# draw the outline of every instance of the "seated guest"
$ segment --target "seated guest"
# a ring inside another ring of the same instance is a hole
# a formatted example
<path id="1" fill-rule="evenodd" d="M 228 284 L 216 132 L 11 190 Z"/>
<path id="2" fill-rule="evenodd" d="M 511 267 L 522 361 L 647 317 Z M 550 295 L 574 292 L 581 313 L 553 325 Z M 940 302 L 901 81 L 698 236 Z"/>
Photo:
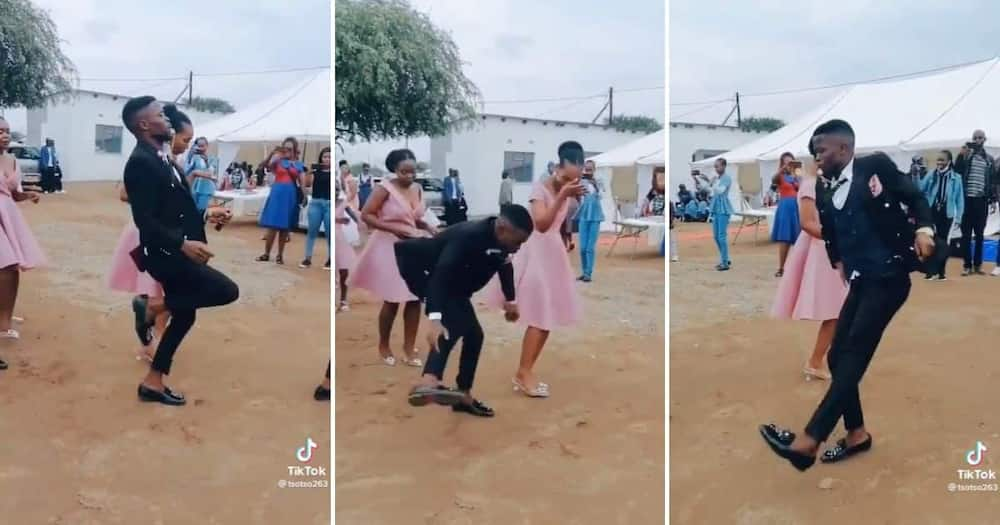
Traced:
<path id="1" fill-rule="evenodd" d="M 693 199 L 692 193 L 687 189 L 685 184 L 680 184 L 678 192 L 678 201 L 681 207 L 686 206 L 689 201 Z"/>
<path id="2" fill-rule="evenodd" d="M 641 207 L 641 216 L 645 217 L 650 216 L 664 216 L 667 205 L 665 197 L 665 168 L 661 167 L 656 167 L 653 172 L 650 190 L 645 197 Z"/>

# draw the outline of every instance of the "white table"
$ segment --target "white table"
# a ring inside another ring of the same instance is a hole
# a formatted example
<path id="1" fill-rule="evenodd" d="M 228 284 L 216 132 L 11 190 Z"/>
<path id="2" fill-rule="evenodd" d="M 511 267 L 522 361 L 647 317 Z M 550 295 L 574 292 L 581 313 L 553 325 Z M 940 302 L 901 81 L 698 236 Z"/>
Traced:
<path id="1" fill-rule="evenodd" d="M 612 255 L 613 251 L 619 240 L 626 238 L 633 238 L 633 248 L 632 257 L 634 257 L 637 247 L 638 239 L 641 234 L 647 232 L 647 245 L 651 247 L 659 248 L 665 235 L 666 223 L 664 216 L 651 216 L 647 217 L 628 219 L 621 219 L 614 221 L 614 224 L 620 228 L 608 252 L 608 256 Z"/>
<path id="2" fill-rule="evenodd" d="M 258 216 L 266 203 L 270 190 L 268 187 L 264 187 L 251 190 L 236 190 L 216 191 L 213 197 L 227 205 L 233 213 L 233 217 L 238 219 Z"/>

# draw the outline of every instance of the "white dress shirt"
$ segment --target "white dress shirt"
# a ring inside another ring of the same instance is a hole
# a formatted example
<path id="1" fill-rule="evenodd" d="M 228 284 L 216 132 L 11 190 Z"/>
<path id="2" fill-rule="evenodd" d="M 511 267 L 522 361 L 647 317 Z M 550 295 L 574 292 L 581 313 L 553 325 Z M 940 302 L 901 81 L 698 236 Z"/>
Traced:
<path id="1" fill-rule="evenodd" d="M 854 158 L 852 158 L 842 171 L 836 183 L 839 184 L 832 198 L 832 202 L 837 210 L 843 209 L 847 199 L 852 184 L 853 176 L 853 166 Z"/>

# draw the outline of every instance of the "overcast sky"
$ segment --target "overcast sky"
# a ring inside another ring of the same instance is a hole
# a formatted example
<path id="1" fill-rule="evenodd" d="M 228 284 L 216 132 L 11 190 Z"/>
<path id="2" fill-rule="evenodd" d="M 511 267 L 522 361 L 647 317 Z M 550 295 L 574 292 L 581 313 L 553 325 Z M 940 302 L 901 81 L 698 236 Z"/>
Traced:
<path id="1" fill-rule="evenodd" d="M 664 86 L 665 68 L 664 43 L 664 0 L 629 0 L 614 2 L 599 0 L 487 0 L 472 2 L 465 0 L 410 0 L 415 8 L 428 14 L 434 24 L 451 34 L 465 64 L 465 74 L 480 88 L 484 102 L 603 95 L 611 85 L 620 90 Z M 526 104 L 486 103 L 484 112 L 590 122 L 605 104 L 604 97 L 587 100 L 550 101 Z M 665 120 L 664 89 L 616 93 L 614 100 L 614 113 L 651 116 L 661 122 Z M 372 148 L 347 147 L 347 157 L 369 159 L 380 164 L 387 151 L 401 143 L 391 142 Z M 408 143 L 419 157 L 429 155 L 429 140 L 417 139 Z"/>
<path id="2" fill-rule="evenodd" d="M 183 89 L 185 81 L 109 82 L 87 79 L 185 77 L 188 72 L 221 73 L 326 66 L 330 65 L 330 0 L 174 0 L 169 2 L 145 0 L 31 0 L 37 5 L 49 11 L 63 41 L 63 50 L 77 66 L 81 88 L 127 95 L 152 94 L 172 101 Z M 194 95 L 224 98 L 239 107 L 265 97 L 296 82 L 303 73 L 293 73 L 219 78 L 195 78 Z M 16 129 L 23 123 L 23 110 L 10 113 Z"/>
<path id="3" fill-rule="evenodd" d="M 717 0 L 670 0 L 670 104 L 731 98 L 735 92 L 750 93 L 832 84 L 906 73 L 989 58 L 1000 52 L 1000 2 L 985 0 L 919 0 L 903 2 L 875 2 L 856 0 L 783 2 L 776 0 L 760 0 L 752 3 Z M 755 114 L 791 119 L 838 93 L 835 89 L 800 94 L 741 98 L 742 115 Z M 701 105 L 670 106 L 671 120 L 720 123 L 733 106 L 728 102 L 704 109 Z"/>

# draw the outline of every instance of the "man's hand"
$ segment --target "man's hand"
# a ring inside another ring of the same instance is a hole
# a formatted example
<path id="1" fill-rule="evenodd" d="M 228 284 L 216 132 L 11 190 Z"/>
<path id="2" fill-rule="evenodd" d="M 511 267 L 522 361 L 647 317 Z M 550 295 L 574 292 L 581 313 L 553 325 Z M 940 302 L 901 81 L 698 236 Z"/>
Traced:
<path id="1" fill-rule="evenodd" d="M 197 241 L 185 240 L 182 245 L 181 248 L 182 253 L 192 260 L 200 264 L 206 264 L 214 255 L 208 248 L 207 244 Z"/>
<path id="2" fill-rule="evenodd" d="M 443 325 L 440 320 L 435 320 L 430 322 L 430 327 L 426 336 L 428 344 L 433 351 L 438 351 L 438 341 L 442 336 L 446 340 L 450 338 L 447 330 Z"/>
<path id="3" fill-rule="evenodd" d="M 933 256 L 935 249 L 935 244 L 933 238 L 925 232 L 920 232 L 916 234 L 915 244 L 915 248 L 918 259 L 922 262 Z"/>
<path id="4" fill-rule="evenodd" d="M 232 211 L 222 206 L 212 206 L 207 209 L 206 218 L 207 216 L 208 221 L 223 226 L 229 223 L 232 217 Z"/>
<path id="5" fill-rule="evenodd" d="M 33 192 L 26 192 L 27 197 L 27 201 L 28 200 L 34 204 L 35 204 L 39 203 L 41 196 L 39 193 L 35 192 L 31 191 Z"/>
<path id="6" fill-rule="evenodd" d="M 512 323 L 519 320 L 519 309 L 517 304 L 513 302 L 505 302 L 503 306 L 505 320 Z"/>

